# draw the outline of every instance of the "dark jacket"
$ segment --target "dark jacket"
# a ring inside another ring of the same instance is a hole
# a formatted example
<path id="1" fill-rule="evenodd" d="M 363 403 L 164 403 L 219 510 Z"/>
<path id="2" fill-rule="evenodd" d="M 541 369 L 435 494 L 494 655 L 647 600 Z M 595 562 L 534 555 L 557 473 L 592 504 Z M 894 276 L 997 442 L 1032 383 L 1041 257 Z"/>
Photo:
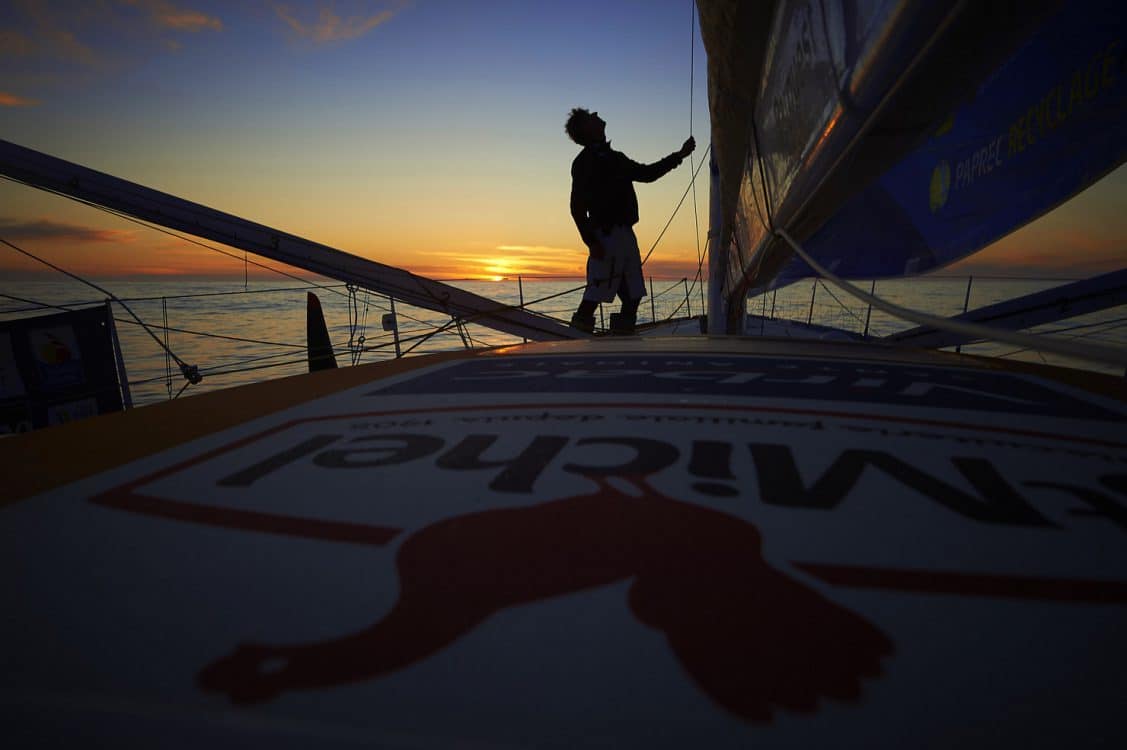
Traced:
<path id="1" fill-rule="evenodd" d="M 584 243 L 591 245 L 595 229 L 607 230 L 614 226 L 632 226 L 638 222 L 638 204 L 632 182 L 653 182 L 678 166 L 683 159 L 676 154 L 672 154 L 652 164 L 645 165 L 635 162 L 620 152 L 613 150 L 608 143 L 585 147 L 573 161 L 572 168 L 571 212 Z"/>

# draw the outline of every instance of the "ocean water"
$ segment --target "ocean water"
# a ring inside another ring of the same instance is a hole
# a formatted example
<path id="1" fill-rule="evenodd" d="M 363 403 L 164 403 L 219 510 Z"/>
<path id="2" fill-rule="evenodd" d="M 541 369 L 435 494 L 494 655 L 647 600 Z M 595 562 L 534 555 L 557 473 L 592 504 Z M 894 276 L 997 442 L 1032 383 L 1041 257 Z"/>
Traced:
<path id="1" fill-rule="evenodd" d="M 305 341 L 307 291 L 315 291 L 321 302 L 339 366 L 395 358 L 395 336 L 382 328 L 383 316 L 391 311 L 388 299 L 361 291 L 352 299 L 343 285 L 325 281 L 319 288 L 284 279 L 273 281 L 203 281 L 101 281 L 96 282 L 121 300 L 149 327 L 147 331 L 120 304 L 112 304 L 134 404 L 141 405 L 176 397 L 186 381 L 154 336 L 186 363 L 197 366 L 205 378 L 202 383 L 185 387 L 181 396 L 307 372 Z M 808 280 L 748 301 L 749 312 L 843 328 L 861 333 L 868 317 L 868 335 L 881 336 L 913 326 L 876 311 L 835 289 Z M 434 312 L 397 304 L 400 350 L 409 355 L 455 349 L 511 344 L 522 339 L 473 324 L 434 333 L 450 319 Z M 104 304 L 106 295 L 72 280 L 8 282 L 0 279 L 0 320 L 55 312 L 50 308 Z M 574 279 L 452 283 L 508 306 L 523 302 L 533 310 L 567 320 L 579 302 L 583 282 Z M 934 277 L 877 282 L 875 293 L 891 302 L 945 317 L 962 312 L 967 289 L 967 277 Z M 701 287 L 685 281 L 653 280 L 653 296 L 645 298 L 639 310 L 639 322 L 700 313 L 705 305 Z M 1048 335 L 1079 336 L 1108 345 L 1127 347 L 1127 312 L 1121 307 L 1040 327 L 1034 331 Z M 970 291 L 969 309 L 1058 285 L 1060 280 L 974 278 Z M 981 344 L 963 347 L 964 352 L 1029 360 L 1123 374 L 1119 369 L 1024 351 L 1009 345 Z M 618 306 L 607 305 L 607 315 Z"/>

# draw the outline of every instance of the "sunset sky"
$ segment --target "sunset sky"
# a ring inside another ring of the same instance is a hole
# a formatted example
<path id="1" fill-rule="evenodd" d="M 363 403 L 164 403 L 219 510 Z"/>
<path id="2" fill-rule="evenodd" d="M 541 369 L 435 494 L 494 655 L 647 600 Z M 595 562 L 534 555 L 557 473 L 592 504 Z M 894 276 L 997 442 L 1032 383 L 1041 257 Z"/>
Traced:
<path id="1" fill-rule="evenodd" d="M 307 2 L 167 0 L 12 1 L 0 3 L 0 137 L 385 263 L 444 279 L 581 274 L 586 254 L 568 212 L 569 165 L 577 150 L 562 131 L 565 114 L 574 105 L 599 110 L 614 146 L 640 161 L 653 161 L 678 148 L 690 129 L 690 0 L 570 0 L 562 2 L 436 0 Z M 76 272 L 92 275 L 243 275 L 242 263 L 64 199 L 0 180 L 0 236 Z M 1077 276 L 1127 266 L 1127 171 L 1121 168 L 1077 199 L 957 267 L 978 272 Z M 645 268 L 648 275 L 678 278 L 695 272 L 698 236 L 691 204 L 687 202 Z M 642 220 L 636 229 L 644 251 L 654 241 L 690 180 L 688 163 L 660 182 L 638 187 Z M 704 50 L 696 36 L 692 121 L 700 158 L 709 140 Z M 12 278 L 38 268 L 0 246 L 0 273 Z M 707 180 L 700 180 L 697 193 L 701 243 L 707 227 Z"/>

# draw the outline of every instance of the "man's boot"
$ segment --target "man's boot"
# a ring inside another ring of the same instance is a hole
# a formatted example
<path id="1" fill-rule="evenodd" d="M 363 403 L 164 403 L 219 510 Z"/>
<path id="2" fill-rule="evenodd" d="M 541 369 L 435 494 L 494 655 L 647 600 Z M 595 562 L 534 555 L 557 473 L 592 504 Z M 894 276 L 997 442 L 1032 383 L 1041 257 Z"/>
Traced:
<path id="1" fill-rule="evenodd" d="M 611 334 L 616 335 L 630 335 L 635 332 L 636 318 L 636 314 L 620 313 L 611 313 L 609 326 Z"/>
<path id="2" fill-rule="evenodd" d="M 595 322 L 594 315 L 588 315 L 584 316 L 577 312 L 572 317 L 570 321 L 570 327 L 574 328 L 583 332 L 590 334 L 594 332 Z"/>

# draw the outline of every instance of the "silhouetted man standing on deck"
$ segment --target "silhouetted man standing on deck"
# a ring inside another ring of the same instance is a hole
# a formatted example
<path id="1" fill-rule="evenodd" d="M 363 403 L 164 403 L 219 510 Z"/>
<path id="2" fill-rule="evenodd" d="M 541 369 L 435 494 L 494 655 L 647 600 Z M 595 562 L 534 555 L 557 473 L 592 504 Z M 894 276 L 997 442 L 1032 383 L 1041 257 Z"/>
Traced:
<path id="1" fill-rule="evenodd" d="M 572 164 L 571 212 L 582 238 L 589 250 L 586 272 L 587 285 L 582 302 L 570 321 L 572 327 L 588 332 L 594 330 L 594 311 L 598 303 L 612 301 L 617 294 L 623 303 L 616 323 L 612 315 L 611 332 L 616 333 L 633 333 L 638 305 L 646 291 L 641 269 L 640 251 L 632 227 L 638 220 L 638 204 L 632 182 L 653 182 L 678 166 L 695 148 L 695 140 L 690 136 L 680 150 L 652 164 L 643 165 L 612 149 L 605 135 L 605 122 L 595 113 L 576 107 L 570 113 L 565 128 L 571 140 L 584 147 Z"/>

